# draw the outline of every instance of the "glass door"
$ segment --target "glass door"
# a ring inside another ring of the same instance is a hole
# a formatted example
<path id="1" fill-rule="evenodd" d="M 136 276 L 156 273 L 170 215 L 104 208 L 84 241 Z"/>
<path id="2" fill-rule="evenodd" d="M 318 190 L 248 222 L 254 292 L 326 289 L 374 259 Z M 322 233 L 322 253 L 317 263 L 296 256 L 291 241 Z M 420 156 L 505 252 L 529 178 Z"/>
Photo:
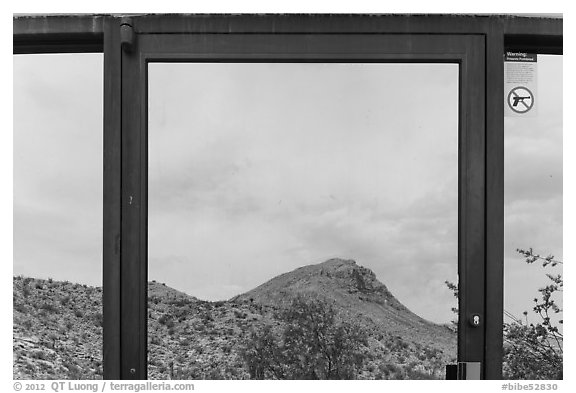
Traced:
<path id="1" fill-rule="evenodd" d="M 457 336 L 450 304 L 455 302 L 444 281 L 457 282 L 458 156 L 458 64 L 421 63 L 202 63 L 149 63 L 148 70 L 148 377 L 162 379 L 333 378 L 405 379 L 444 378 L 445 364 L 455 362 Z M 313 348 L 306 359 L 294 359 L 306 348 Z M 295 343 L 294 330 L 304 339 Z"/>
<path id="2" fill-rule="evenodd" d="M 122 324 L 123 378 L 182 379 L 442 379 L 445 365 L 459 361 L 483 363 L 484 352 L 484 42 L 476 36 L 336 35 L 204 35 L 139 33 L 133 50 L 123 53 L 123 159 Z"/>

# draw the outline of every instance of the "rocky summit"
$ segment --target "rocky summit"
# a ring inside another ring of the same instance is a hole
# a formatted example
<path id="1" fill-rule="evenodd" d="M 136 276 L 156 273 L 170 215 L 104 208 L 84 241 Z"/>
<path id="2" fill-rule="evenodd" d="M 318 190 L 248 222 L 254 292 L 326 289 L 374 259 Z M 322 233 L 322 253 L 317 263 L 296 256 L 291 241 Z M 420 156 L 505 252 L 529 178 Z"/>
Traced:
<path id="1" fill-rule="evenodd" d="M 403 305 L 371 271 L 352 260 L 332 259 L 322 263 L 305 266 L 276 277 L 250 291 L 226 301 L 209 302 L 201 300 L 156 281 L 148 283 L 148 378 L 153 379 L 249 379 L 251 375 L 244 354 L 251 337 L 266 326 L 280 332 L 287 321 L 280 317 L 295 299 L 321 299 L 332 307 L 340 321 L 352 321 L 367 334 L 366 360 L 355 377 L 362 379 L 440 379 L 444 377 L 444 366 L 456 359 L 456 333 L 448 326 L 435 324 L 416 315 Z M 14 304 L 13 337 L 14 379 L 102 379 L 102 289 L 73 283 L 14 276 L 13 294 Z"/>

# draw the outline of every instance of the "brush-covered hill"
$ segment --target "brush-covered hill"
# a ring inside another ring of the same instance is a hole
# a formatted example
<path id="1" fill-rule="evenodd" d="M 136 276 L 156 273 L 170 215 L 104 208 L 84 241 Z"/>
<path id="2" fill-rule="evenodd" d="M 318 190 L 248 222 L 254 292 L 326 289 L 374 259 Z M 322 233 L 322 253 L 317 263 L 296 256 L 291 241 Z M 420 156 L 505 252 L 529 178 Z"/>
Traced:
<path id="1" fill-rule="evenodd" d="M 422 319 L 402 305 L 375 276 L 373 272 L 349 260 L 333 259 L 320 264 L 306 266 L 281 275 L 246 293 L 226 301 L 210 302 L 201 300 L 154 281 L 148 284 L 148 377 L 152 379 L 246 379 L 250 377 L 243 352 L 253 333 L 269 325 L 279 332 L 286 323 L 279 316 L 296 297 L 320 298 L 332 305 L 340 320 L 352 320 L 368 333 L 368 357 L 357 377 L 361 379 L 406 379 L 443 378 L 445 364 L 454 361 L 456 354 L 456 334 L 448 328 Z M 101 289 L 67 282 L 19 277 L 14 277 L 14 379 L 89 379 L 102 377 L 101 349 L 102 339 Z"/>
<path id="2" fill-rule="evenodd" d="M 102 379 L 102 289 L 68 282 L 19 277 L 13 277 L 13 379 Z"/>
<path id="3" fill-rule="evenodd" d="M 439 325 L 426 320 L 412 312 L 393 296 L 384 284 L 378 280 L 372 271 L 357 264 L 354 260 L 332 259 L 325 262 L 313 265 L 308 265 L 278 276 L 244 294 L 234 297 L 231 301 L 248 301 L 269 306 L 280 305 L 286 307 L 296 294 L 307 294 L 324 298 L 333 303 L 340 312 L 348 318 L 374 327 L 378 330 L 424 345 L 432 345 L 449 353 L 456 353 L 454 333 L 444 325 Z"/>

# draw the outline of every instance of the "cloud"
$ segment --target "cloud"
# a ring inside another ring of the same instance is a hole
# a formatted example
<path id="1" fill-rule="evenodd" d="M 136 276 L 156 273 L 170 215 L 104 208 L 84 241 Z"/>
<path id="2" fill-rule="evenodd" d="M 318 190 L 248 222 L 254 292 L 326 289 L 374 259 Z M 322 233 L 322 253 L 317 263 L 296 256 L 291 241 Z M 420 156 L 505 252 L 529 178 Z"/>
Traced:
<path id="1" fill-rule="evenodd" d="M 423 317 L 443 323 L 451 318 L 452 296 L 442 282 L 457 279 L 457 65 L 451 64 L 152 64 L 150 69 L 149 136 L 149 276 L 193 295 L 210 299 L 224 299 L 292 269 L 332 257 L 352 258 L 372 269 L 402 302 Z M 101 279 L 102 57 L 15 57 L 14 92 L 14 233 L 14 272 L 91 283 Z M 530 247 L 561 255 L 562 213 L 562 123 L 558 121 L 558 105 L 549 105 L 546 96 L 558 100 L 558 89 L 545 84 L 539 90 L 541 103 L 537 120 L 506 119 L 506 282 L 525 297 L 537 279 L 518 280 L 524 274 L 513 250 L 517 247 Z M 547 70 L 542 61 L 540 80 L 558 72 Z M 508 292 L 507 299 L 516 307 L 521 298 Z"/>
<path id="2" fill-rule="evenodd" d="M 83 54 L 79 55 L 36 55 L 14 56 L 14 274 L 75 281 L 101 286 L 102 278 L 102 54 Z"/>

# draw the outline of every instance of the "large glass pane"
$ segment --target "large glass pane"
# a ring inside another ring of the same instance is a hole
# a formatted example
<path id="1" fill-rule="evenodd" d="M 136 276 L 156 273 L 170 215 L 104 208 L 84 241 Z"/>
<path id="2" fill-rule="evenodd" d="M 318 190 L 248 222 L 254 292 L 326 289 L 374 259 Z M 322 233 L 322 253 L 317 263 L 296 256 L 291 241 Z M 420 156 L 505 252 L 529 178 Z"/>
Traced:
<path id="1" fill-rule="evenodd" d="M 537 55 L 537 89 L 535 95 L 535 115 L 525 117 L 519 116 L 505 118 L 505 294 L 504 377 L 510 379 L 562 379 L 563 318 L 561 277 L 563 256 L 562 228 L 563 222 L 563 157 L 562 148 L 563 132 L 562 109 L 562 56 Z M 548 325 L 545 318 L 550 318 Z"/>
<path id="2" fill-rule="evenodd" d="M 458 140 L 458 64 L 383 64 L 153 63 L 149 65 L 149 251 L 148 374 L 149 378 L 264 379 L 424 379 L 444 378 L 444 366 L 456 360 L 456 333 L 452 323 L 456 300 L 444 281 L 457 282 Z"/>
<path id="3" fill-rule="evenodd" d="M 72 55 L 14 55 L 14 200 L 13 323 L 14 379 L 93 379 L 102 377 L 102 322 L 101 289 L 102 281 L 102 54 L 76 54 Z"/>

